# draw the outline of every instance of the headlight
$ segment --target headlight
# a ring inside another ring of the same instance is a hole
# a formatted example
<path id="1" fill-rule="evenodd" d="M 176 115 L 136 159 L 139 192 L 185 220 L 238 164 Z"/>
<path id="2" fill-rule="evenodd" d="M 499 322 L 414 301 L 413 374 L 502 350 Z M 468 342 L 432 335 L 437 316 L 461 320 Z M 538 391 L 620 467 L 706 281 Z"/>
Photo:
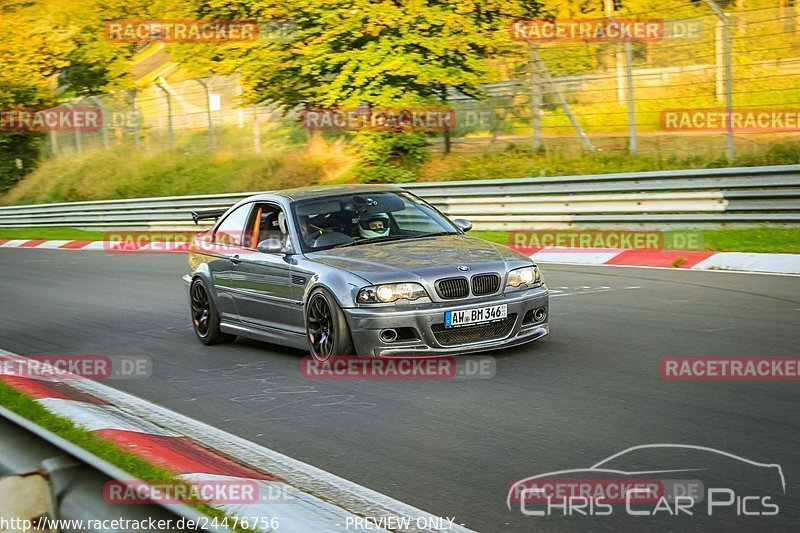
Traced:
<path id="1" fill-rule="evenodd" d="M 516 287 L 525 284 L 529 284 L 539 282 L 541 278 L 540 272 L 537 265 L 535 266 L 519 268 L 511 271 L 508 274 L 507 286 Z"/>
<path id="2" fill-rule="evenodd" d="M 394 284 L 385 284 L 362 288 L 357 295 L 357 303 L 389 303 L 400 299 L 415 300 L 421 297 L 426 297 L 427 293 L 421 285 L 416 283 L 398 283 Z"/>

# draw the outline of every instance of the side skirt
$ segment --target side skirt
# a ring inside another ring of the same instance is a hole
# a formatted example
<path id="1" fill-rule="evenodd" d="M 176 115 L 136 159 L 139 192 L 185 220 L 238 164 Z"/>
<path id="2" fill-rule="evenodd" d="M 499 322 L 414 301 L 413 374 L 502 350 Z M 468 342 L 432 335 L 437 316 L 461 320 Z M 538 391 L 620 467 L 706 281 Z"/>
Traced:
<path id="1" fill-rule="evenodd" d="M 220 328 L 222 332 L 246 337 L 261 341 L 287 346 L 303 350 L 308 350 L 308 343 L 305 335 L 282 330 L 262 328 L 251 326 L 247 326 L 240 324 L 234 324 L 223 320 L 220 324 Z"/>

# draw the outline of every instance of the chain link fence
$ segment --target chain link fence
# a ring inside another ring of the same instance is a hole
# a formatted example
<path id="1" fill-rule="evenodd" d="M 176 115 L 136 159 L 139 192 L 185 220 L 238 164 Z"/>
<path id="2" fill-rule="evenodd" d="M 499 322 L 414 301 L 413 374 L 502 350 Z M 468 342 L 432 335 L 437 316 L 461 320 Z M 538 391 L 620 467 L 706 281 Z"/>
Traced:
<path id="1" fill-rule="evenodd" d="M 656 19 L 651 14 L 608 10 L 608 20 L 627 21 L 646 20 L 660 28 L 647 39 L 595 39 L 543 38 L 534 32 L 521 39 L 516 43 L 518 54 L 496 61 L 501 81 L 485 85 L 485 99 L 472 99 L 451 90 L 447 103 L 456 110 L 456 125 L 449 133 L 453 152 L 475 153 L 514 146 L 552 153 L 598 152 L 676 157 L 733 158 L 768 144 L 794 138 L 800 130 L 800 8 L 794 0 L 772 8 L 726 11 L 709 2 L 677 2 L 659 7 L 659 12 L 670 12 L 670 19 Z M 241 87 L 237 77 L 215 77 L 174 82 L 161 81 L 142 89 L 86 98 L 79 103 L 101 107 L 105 122 L 101 131 L 49 132 L 42 149 L 46 157 L 94 148 L 129 146 L 146 152 L 162 150 L 256 152 L 286 150 L 309 139 L 297 112 L 286 113 L 272 106 L 240 104 Z M 436 154 L 445 151 L 443 132 L 431 133 L 431 148 Z M 342 132 L 324 132 L 325 136 L 341 136 Z M 530 23 L 522 30 L 532 31 Z"/>
<path id="2" fill-rule="evenodd" d="M 456 96 L 457 106 L 481 116 L 486 127 L 456 132 L 455 144 L 462 150 L 479 150 L 509 142 L 551 152 L 599 151 L 617 153 L 648 153 L 666 157 L 693 156 L 715 157 L 741 155 L 759 146 L 795 136 L 799 126 L 796 120 L 800 103 L 800 10 L 797 5 L 759 10 L 714 13 L 706 4 L 672 6 L 677 16 L 660 21 L 661 37 L 653 40 L 612 42 L 529 40 L 527 62 L 510 66 L 511 80 L 487 86 L 488 99 L 478 102 Z M 780 120 L 750 124 L 747 119 L 761 110 L 778 112 Z M 618 13 L 619 19 L 649 18 L 645 13 Z M 732 133 L 720 117 L 720 113 L 733 113 Z"/>
<path id="3" fill-rule="evenodd" d="M 88 106 L 100 109 L 103 117 L 102 128 L 96 131 L 49 131 L 43 147 L 43 155 L 52 157 L 61 154 L 80 152 L 87 149 L 128 147 L 149 152 L 168 150 L 178 150 L 183 152 L 212 151 L 254 152 L 283 150 L 290 144 L 304 142 L 306 135 L 296 118 L 287 118 L 277 106 L 241 105 L 241 86 L 237 76 L 216 76 L 170 83 L 163 79 L 143 89 L 122 91 L 104 95 L 86 97 L 72 103 L 77 106 Z"/>

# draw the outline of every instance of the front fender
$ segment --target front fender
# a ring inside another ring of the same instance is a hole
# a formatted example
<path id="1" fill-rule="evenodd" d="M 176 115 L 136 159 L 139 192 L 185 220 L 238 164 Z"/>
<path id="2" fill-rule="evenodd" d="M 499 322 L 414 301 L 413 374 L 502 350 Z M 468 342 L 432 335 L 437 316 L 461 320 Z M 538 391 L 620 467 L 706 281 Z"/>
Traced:
<path id="1" fill-rule="evenodd" d="M 315 274 L 305 288 L 303 298 L 304 306 L 313 291 L 320 287 L 327 289 L 335 298 L 339 307 L 343 309 L 356 307 L 355 299 L 358 291 L 362 288 L 371 284 L 368 281 L 358 276 L 348 273 L 331 269 Z"/>

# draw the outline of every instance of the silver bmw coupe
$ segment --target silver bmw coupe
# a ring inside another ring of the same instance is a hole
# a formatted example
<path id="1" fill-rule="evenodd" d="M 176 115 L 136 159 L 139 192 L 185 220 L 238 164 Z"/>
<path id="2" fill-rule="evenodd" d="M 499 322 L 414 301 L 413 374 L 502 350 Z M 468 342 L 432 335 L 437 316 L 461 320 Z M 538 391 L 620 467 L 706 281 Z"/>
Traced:
<path id="1" fill-rule="evenodd" d="M 204 345 L 233 340 L 238 335 L 302 349 L 323 360 L 333 355 L 403 356 L 470 353 L 523 344 L 548 334 L 548 292 L 540 269 L 530 258 L 508 247 L 467 236 L 472 224 L 462 219 L 451 220 L 416 195 L 395 186 L 356 185 L 348 186 L 310 187 L 253 195 L 228 209 L 192 213 L 196 222 L 202 219 L 218 219 L 213 229 L 197 234 L 188 253 L 191 272 L 185 276 L 194 331 Z"/>

